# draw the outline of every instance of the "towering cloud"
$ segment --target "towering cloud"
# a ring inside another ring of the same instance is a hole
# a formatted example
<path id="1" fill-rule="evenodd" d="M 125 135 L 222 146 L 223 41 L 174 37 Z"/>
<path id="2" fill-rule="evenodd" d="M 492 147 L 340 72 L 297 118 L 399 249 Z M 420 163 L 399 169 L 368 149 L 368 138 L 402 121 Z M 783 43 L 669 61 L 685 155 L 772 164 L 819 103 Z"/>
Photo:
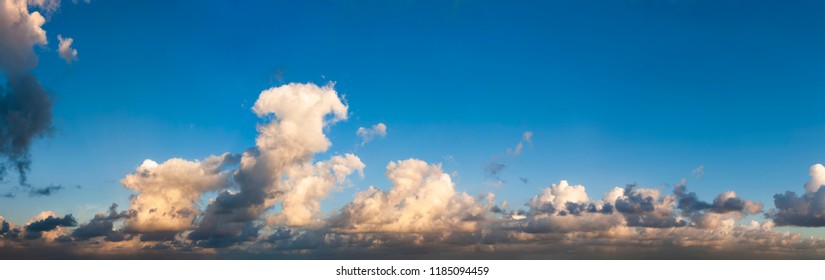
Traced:
<path id="1" fill-rule="evenodd" d="M 233 178 L 239 188 L 239 192 L 224 191 L 208 205 L 205 215 L 194 231 L 188 235 L 189 239 L 216 244 L 226 244 L 222 240 L 246 240 L 257 235 L 253 223 L 263 215 L 265 211 L 280 203 L 282 211 L 265 219 L 271 224 L 301 226 L 318 223 L 319 203 L 336 184 L 342 183 L 349 174 L 364 168 L 359 158 L 353 155 L 336 156 L 327 161 L 313 162 L 314 154 L 326 151 L 332 145 L 323 132 L 325 127 L 347 118 L 347 107 L 341 100 L 331 84 L 322 87 L 312 84 L 292 83 L 263 91 L 253 107 L 255 114 L 269 121 L 257 126 L 259 134 L 256 140 L 256 146 L 243 154 L 238 168 Z"/>
<path id="2" fill-rule="evenodd" d="M 26 185 L 26 173 L 30 165 L 29 148 L 33 139 L 46 135 L 51 127 L 52 111 L 52 101 L 50 96 L 29 70 L 37 65 L 37 58 L 32 47 L 36 45 L 43 46 L 47 44 L 46 33 L 41 26 L 47 21 L 39 11 L 28 11 L 29 6 L 39 7 L 48 13 L 54 12 L 59 6 L 60 1 L 49 1 L 1 0 L 0 5 L 0 69 L 6 76 L 7 86 L 0 88 L 0 152 L 8 161 L 0 169 L 0 175 L 4 175 L 7 168 L 14 168 L 19 173 L 19 180 L 22 185 Z"/>

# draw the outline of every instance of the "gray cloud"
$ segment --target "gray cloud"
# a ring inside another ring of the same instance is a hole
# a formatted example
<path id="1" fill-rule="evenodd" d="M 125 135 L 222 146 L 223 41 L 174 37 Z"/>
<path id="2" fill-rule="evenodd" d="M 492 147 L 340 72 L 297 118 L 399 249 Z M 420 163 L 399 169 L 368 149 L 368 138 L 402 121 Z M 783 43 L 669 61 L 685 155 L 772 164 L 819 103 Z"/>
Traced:
<path id="1" fill-rule="evenodd" d="M 0 176 L 5 175 L 8 168 L 18 172 L 20 185 L 26 185 L 26 175 L 31 163 L 29 149 L 34 139 L 48 135 L 52 128 L 52 98 L 29 70 L 37 65 L 37 57 L 32 49 L 36 45 L 47 45 L 46 32 L 41 27 L 47 20 L 38 12 L 28 10 L 29 6 L 38 7 L 49 15 L 59 7 L 60 1 L 14 1 L 0 6 L 0 70 L 6 74 L 6 86 L 0 88 L 0 154 L 7 160 L 0 168 Z"/>
<path id="2" fill-rule="evenodd" d="M 49 186 L 38 188 L 31 188 L 29 191 L 29 195 L 30 197 L 37 196 L 49 196 L 63 189 L 64 187 L 60 185 L 49 185 Z"/>

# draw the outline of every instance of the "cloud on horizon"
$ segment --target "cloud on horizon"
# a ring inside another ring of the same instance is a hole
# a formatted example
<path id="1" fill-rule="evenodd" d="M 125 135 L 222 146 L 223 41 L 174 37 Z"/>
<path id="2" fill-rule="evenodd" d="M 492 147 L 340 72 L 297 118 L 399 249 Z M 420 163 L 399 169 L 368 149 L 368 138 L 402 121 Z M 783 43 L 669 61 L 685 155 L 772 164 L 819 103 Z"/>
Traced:
<path id="1" fill-rule="evenodd" d="M 767 258 L 817 257 L 825 248 L 825 238 L 808 238 L 775 229 L 775 225 L 819 225 L 824 168 L 820 164 L 811 167 L 811 181 L 805 184 L 806 194 L 799 196 L 792 192 L 776 196 L 776 209 L 764 211 L 762 204 L 741 198 L 733 190 L 720 193 L 711 201 L 702 201 L 697 194 L 689 191 L 685 179 L 668 188 L 646 188 L 634 185 L 616 187 L 599 197 L 587 193 L 586 187 L 563 180 L 541 189 L 536 195 L 514 208 L 506 202 L 498 203 L 492 191 L 474 195 L 457 190 L 452 177 L 441 165 L 413 158 L 387 163 L 385 176 L 391 184 L 385 188 L 371 186 L 357 193 L 352 201 L 332 213 L 322 213 L 320 204 L 339 187 L 353 185 L 352 174 L 362 175 L 366 166 L 355 154 L 333 155 L 321 160 L 316 157 L 327 152 L 332 144 L 324 133 L 334 124 L 347 119 L 348 108 L 332 84 L 324 85 L 290 83 L 262 91 L 252 110 L 263 122 L 258 124 L 255 146 L 240 153 L 227 152 L 200 160 L 174 158 L 161 162 L 148 159 L 120 181 L 123 186 L 133 191 L 127 210 L 119 211 L 118 204 L 80 224 L 70 213 L 62 216 L 47 210 L 22 225 L 15 225 L 0 216 L 0 258 L 511 258 L 719 258 L 730 257 Z M 764 213 L 768 219 L 762 222 L 745 218 Z M 491 167 L 487 174 L 498 175 L 504 165 Z M 524 133 L 522 141 L 530 143 L 533 133 Z"/>

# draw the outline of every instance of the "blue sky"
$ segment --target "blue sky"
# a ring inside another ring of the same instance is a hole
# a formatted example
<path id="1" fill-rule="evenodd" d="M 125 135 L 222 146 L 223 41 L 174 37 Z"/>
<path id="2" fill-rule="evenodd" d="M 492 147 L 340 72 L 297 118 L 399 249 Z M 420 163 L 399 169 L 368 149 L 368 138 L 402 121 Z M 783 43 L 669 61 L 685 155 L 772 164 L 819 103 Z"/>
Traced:
<path id="1" fill-rule="evenodd" d="M 65 5 L 44 25 L 51 46 L 36 49 L 40 62 L 34 72 L 54 96 L 54 135 L 37 141 L 32 150 L 31 184 L 81 185 L 47 197 L 21 197 L 0 201 L 0 213 L 19 224 L 47 208 L 86 220 L 113 202 L 127 207 L 130 193 L 118 181 L 148 158 L 161 161 L 171 158 L 199 159 L 224 152 L 241 152 L 255 144 L 257 118 L 250 110 L 261 90 L 291 82 L 325 84 L 331 81 L 348 102 L 350 119 L 330 128 L 328 135 L 334 145 L 327 154 L 356 153 L 366 165 L 364 179 L 354 179 L 354 187 L 333 193 L 322 206 L 328 212 L 339 208 L 368 186 L 389 188 L 383 171 L 389 161 L 412 158 L 441 163 L 447 172 L 458 171 L 456 188 L 474 195 L 488 190 L 519 207 L 543 188 L 562 179 L 586 186 L 589 194 L 597 198 L 615 186 L 634 183 L 653 188 L 687 178 L 691 190 L 707 201 L 726 189 L 773 208 L 773 195 L 788 190 L 800 191 L 808 178 L 808 167 L 825 159 L 825 122 L 822 113 L 825 85 L 825 3 L 813 1 L 558 1 L 499 3 L 491 1 L 307 1 L 303 3 L 183 1 L 94 1 L 90 4 Z M 79 60 L 69 66 L 55 54 L 56 34 L 73 37 Z M 503 188 L 485 186 L 484 166 L 494 159 L 506 159 Z M 388 125 L 388 136 L 361 146 L 355 129 L 381 122 Z M 507 157 L 507 149 L 515 147 L 524 131 L 534 132 L 533 142 L 518 158 Z M 691 169 L 704 165 L 705 178 L 691 177 Z M 2 190 L 12 188 L 14 180 L 8 178 Z"/>

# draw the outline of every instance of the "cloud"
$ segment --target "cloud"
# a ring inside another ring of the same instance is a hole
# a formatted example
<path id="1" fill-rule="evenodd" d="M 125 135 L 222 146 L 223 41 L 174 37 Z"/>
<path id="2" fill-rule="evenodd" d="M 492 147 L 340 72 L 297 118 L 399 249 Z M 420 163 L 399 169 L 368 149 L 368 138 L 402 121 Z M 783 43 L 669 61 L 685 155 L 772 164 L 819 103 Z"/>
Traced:
<path id="1" fill-rule="evenodd" d="M 18 171 L 20 185 L 26 185 L 26 173 L 30 167 L 29 149 L 33 139 L 47 135 L 51 129 L 52 109 L 52 101 L 50 96 L 29 70 L 37 65 L 37 58 L 32 47 L 47 45 L 46 32 L 42 27 L 46 19 L 39 11 L 28 11 L 29 6 L 38 7 L 48 15 L 57 10 L 61 1 L 36 0 L 32 1 L 12 0 L 3 0 L 0 6 L 0 71 L 6 74 L 6 86 L 0 89 L 0 152 L 7 161 L 0 169 L 0 175 L 4 175 L 9 167 Z"/>
<path id="2" fill-rule="evenodd" d="M 692 175 L 699 179 L 703 179 L 704 177 L 704 165 L 701 165 L 691 171 L 691 175 Z"/>
<path id="3" fill-rule="evenodd" d="M 379 123 L 374 125 L 370 128 L 359 127 L 356 133 L 362 140 L 361 147 L 367 143 L 372 141 L 376 138 L 382 138 L 386 137 L 387 133 L 387 126 L 383 123 Z"/>
<path id="4" fill-rule="evenodd" d="M 533 133 L 532 131 L 525 131 L 522 135 L 522 140 L 518 143 L 517 143 L 516 147 L 512 149 L 508 149 L 508 154 L 513 155 L 511 156 L 516 157 L 521 154 L 524 147 L 524 145 L 532 145 L 532 141 Z"/>
<path id="5" fill-rule="evenodd" d="M 64 38 L 62 35 L 58 35 L 59 44 L 58 49 L 59 56 L 66 61 L 67 64 L 71 64 L 73 62 L 78 60 L 77 55 L 77 49 L 72 48 L 73 38 L 68 37 Z"/>
<path id="6" fill-rule="evenodd" d="M 534 214 L 545 213 L 549 214 L 556 213 L 556 211 L 562 211 L 566 207 L 567 203 L 571 203 L 575 204 L 588 202 L 589 198 L 586 193 L 583 185 L 569 185 L 568 181 L 563 180 L 558 184 L 553 184 L 545 189 L 538 195 L 529 200 L 526 205 L 530 208 L 530 212 Z"/>
<path id="7" fill-rule="evenodd" d="M 331 191 L 333 186 L 344 182 L 346 177 L 356 171 L 361 171 L 364 167 L 359 158 L 353 155 L 336 156 L 327 161 L 314 162 L 314 155 L 325 151 L 332 145 L 323 130 L 330 125 L 347 118 L 347 107 L 338 96 L 333 83 L 320 87 L 314 84 L 291 83 L 263 91 L 253 107 L 255 114 L 269 121 L 259 125 L 255 147 L 243 153 L 239 168 L 235 171 L 233 179 L 240 191 L 235 192 L 223 191 L 207 206 L 205 214 L 195 229 L 187 237 L 192 240 L 226 245 L 222 240 L 235 240 L 244 235 L 251 236 L 257 227 L 252 225 L 262 217 L 270 224 L 280 224 L 298 226 L 318 223 L 319 202 Z M 276 204 L 280 204 L 282 212 L 263 217 L 266 210 L 273 208 Z"/>
<path id="8" fill-rule="evenodd" d="M 779 226 L 785 226 L 820 227 L 825 226 L 825 188 L 821 188 L 825 182 L 825 167 L 821 164 L 813 164 L 809 170 L 810 180 L 804 184 L 805 193 L 798 195 L 792 191 L 774 195 L 774 199 L 775 209 L 767 213 L 766 216 L 772 219 Z"/>
<path id="9" fill-rule="evenodd" d="M 79 226 L 72 214 L 61 217 L 48 210 L 18 227 L 0 216 L 0 258 L 288 258 L 507 258 L 511 257 L 546 258 L 678 258 L 732 256 L 745 257 L 808 256 L 825 250 L 825 239 L 804 238 L 775 230 L 773 225 L 796 224 L 817 225 L 825 204 L 825 188 L 821 188 L 823 168 L 814 166 L 804 195 L 788 194 L 776 196 L 777 210 L 767 212 L 772 220 L 748 223 L 744 218 L 762 212 L 763 205 L 741 198 L 733 190 L 720 193 L 711 201 L 702 201 L 683 181 L 671 187 L 645 188 L 634 185 L 613 188 L 597 198 L 587 193 L 585 186 L 562 180 L 543 189 L 513 210 L 506 201 L 497 206 L 493 192 L 474 196 L 458 189 L 452 177 L 442 166 L 415 159 L 388 162 L 385 175 L 390 183 L 385 189 L 372 186 L 356 193 L 353 200 L 331 213 L 323 213 L 321 203 L 338 189 L 356 184 L 349 180 L 354 173 L 362 176 L 366 166 L 357 155 L 329 152 L 332 143 L 325 134 L 335 122 L 346 120 L 348 107 L 331 84 L 324 86 L 291 83 L 262 91 L 252 110 L 261 120 L 255 145 L 240 154 L 227 153 L 198 160 L 174 158 L 161 162 L 148 159 L 120 181 L 124 187 L 134 192 L 127 210 L 121 212 L 116 204 Z M 502 182 L 500 176 L 506 163 L 494 160 L 484 168 L 485 175 Z M 532 132 L 522 134 L 521 146 L 532 144 Z"/>
<path id="10" fill-rule="evenodd" d="M 814 193 L 818 191 L 825 183 L 825 166 L 818 163 L 811 166 L 809 170 L 809 174 L 811 178 L 808 182 L 805 183 L 804 187 L 807 193 Z"/>
<path id="11" fill-rule="evenodd" d="M 128 217 L 127 211 L 117 212 L 118 204 L 112 204 L 107 213 L 98 213 L 87 223 L 79 226 L 72 232 L 71 237 L 78 240 L 86 240 L 97 237 L 105 237 L 105 241 L 119 242 L 125 239 L 124 234 L 119 232 L 114 231 L 114 223 L 117 221 Z"/>
<path id="12" fill-rule="evenodd" d="M 70 214 L 60 217 L 50 211 L 44 212 L 37 216 L 34 221 L 31 221 L 24 226 L 25 232 L 25 239 L 38 239 L 43 237 L 43 233 L 53 231 L 62 227 L 72 227 L 77 226 L 77 222 L 74 217 Z M 48 239 L 54 240 L 57 236 L 49 236 Z"/>
<path id="13" fill-rule="evenodd" d="M 39 188 L 31 188 L 29 191 L 29 195 L 30 197 L 37 196 L 49 196 L 58 191 L 62 190 L 64 187 L 60 185 L 50 185 L 45 187 Z"/>
<path id="14" fill-rule="evenodd" d="M 356 232 L 410 232 L 415 233 L 465 231 L 479 230 L 482 222 L 489 211 L 489 207 L 480 203 L 473 197 L 465 193 L 456 192 L 450 176 L 443 172 L 440 165 L 431 165 L 416 158 L 388 163 L 385 174 L 393 185 L 388 192 L 372 187 L 357 194 L 355 200 L 346 205 L 337 215 L 331 218 L 331 226 L 334 231 L 351 233 Z"/>
<path id="15" fill-rule="evenodd" d="M 128 233 L 176 233 L 191 229 L 193 221 L 200 212 L 196 205 L 202 194 L 211 191 L 222 189 L 229 185 L 230 172 L 224 170 L 227 165 L 237 164 L 238 156 L 227 153 L 220 156 L 211 156 L 202 161 L 189 161 L 177 158 L 170 159 L 160 164 L 154 161 L 146 159 L 135 171 L 121 180 L 121 185 L 137 193 L 132 199 L 129 211 L 133 214 L 125 221 L 124 228 Z"/>

